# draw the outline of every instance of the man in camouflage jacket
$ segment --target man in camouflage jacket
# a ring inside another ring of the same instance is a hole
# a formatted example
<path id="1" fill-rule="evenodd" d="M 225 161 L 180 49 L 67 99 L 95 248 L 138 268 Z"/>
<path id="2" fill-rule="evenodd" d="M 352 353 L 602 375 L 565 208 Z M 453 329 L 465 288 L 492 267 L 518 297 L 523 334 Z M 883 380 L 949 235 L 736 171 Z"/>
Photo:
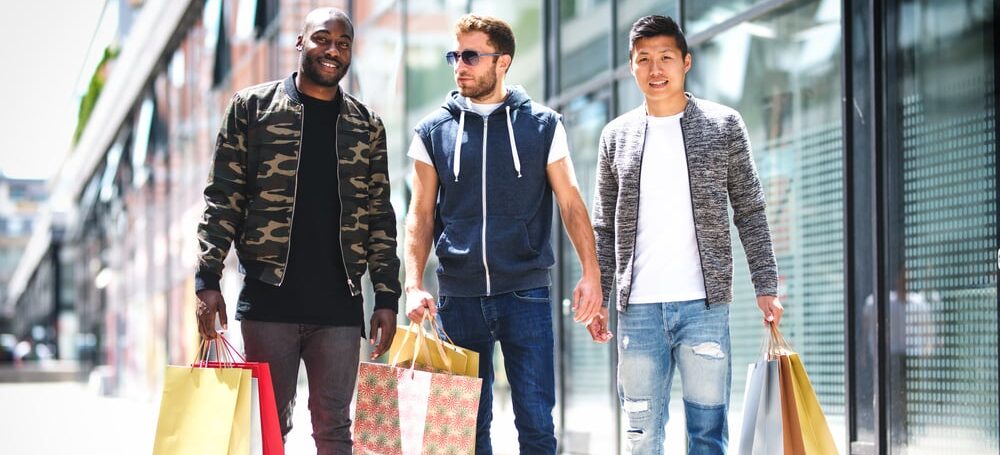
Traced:
<path id="1" fill-rule="evenodd" d="M 232 242 L 246 276 L 237 307 L 247 360 L 269 362 L 283 435 L 290 431 L 299 362 L 304 360 L 309 380 L 315 442 L 319 453 L 351 453 L 349 406 L 355 384 L 363 326 L 362 275 L 369 272 L 376 301 L 370 328 L 370 343 L 376 345 L 372 359 L 386 351 L 394 335 L 400 290 L 395 215 L 390 200 L 385 131 L 379 116 L 337 86 L 350 65 L 354 36 L 351 21 L 341 10 L 324 8 L 309 12 L 296 47 L 300 53 L 299 71 L 287 78 L 238 91 L 228 108 L 217 141 L 212 169 L 204 193 L 207 206 L 197 232 L 200 248 L 196 278 L 199 330 L 205 338 L 216 338 L 215 317 L 227 328 L 226 306 L 218 287 L 224 261 Z"/>

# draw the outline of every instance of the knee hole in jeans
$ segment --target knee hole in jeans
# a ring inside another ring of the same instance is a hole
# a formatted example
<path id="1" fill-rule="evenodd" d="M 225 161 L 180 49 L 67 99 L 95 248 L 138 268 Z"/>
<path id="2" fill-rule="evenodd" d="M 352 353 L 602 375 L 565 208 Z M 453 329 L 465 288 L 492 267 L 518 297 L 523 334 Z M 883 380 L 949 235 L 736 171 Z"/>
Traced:
<path id="1" fill-rule="evenodd" d="M 710 359 L 722 359 L 726 358 L 726 354 L 722 349 L 720 343 L 714 342 L 703 342 L 698 344 L 691 346 L 692 351 L 698 356 Z"/>
<path id="2" fill-rule="evenodd" d="M 635 400 L 625 399 L 623 407 L 624 411 L 631 416 L 634 414 L 648 412 L 650 407 L 649 400 Z"/>

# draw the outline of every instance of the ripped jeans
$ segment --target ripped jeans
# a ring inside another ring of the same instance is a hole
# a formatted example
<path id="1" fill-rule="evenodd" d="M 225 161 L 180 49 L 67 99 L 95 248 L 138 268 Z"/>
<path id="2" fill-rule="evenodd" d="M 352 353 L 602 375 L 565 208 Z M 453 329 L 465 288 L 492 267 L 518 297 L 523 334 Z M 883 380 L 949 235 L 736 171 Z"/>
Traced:
<path id="1" fill-rule="evenodd" d="M 672 380 L 675 368 L 680 371 L 688 438 L 688 455 L 725 454 L 728 441 L 728 425 L 727 418 L 731 384 L 731 371 L 729 321 L 729 304 L 715 304 L 707 308 L 704 300 L 649 304 L 633 304 L 618 315 L 618 388 L 621 404 L 627 418 L 627 439 L 630 453 L 634 455 L 660 454 L 664 452 L 665 428 L 667 422 Z"/>

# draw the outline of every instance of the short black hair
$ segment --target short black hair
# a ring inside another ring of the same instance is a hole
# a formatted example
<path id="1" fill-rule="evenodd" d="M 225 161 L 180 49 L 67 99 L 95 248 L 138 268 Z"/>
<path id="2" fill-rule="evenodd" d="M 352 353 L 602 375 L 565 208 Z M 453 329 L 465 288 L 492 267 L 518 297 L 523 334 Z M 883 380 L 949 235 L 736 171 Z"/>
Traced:
<path id="1" fill-rule="evenodd" d="M 317 8 L 309 12 L 303 20 L 301 36 L 305 37 L 311 25 L 321 24 L 330 19 L 336 19 L 344 22 L 346 30 L 353 40 L 354 34 L 354 30 L 352 21 L 345 11 L 340 9 L 331 7 Z"/>
<path id="2" fill-rule="evenodd" d="M 648 15 L 638 19 L 632 26 L 629 35 L 629 55 L 631 56 L 636 43 L 640 39 L 658 36 L 669 36 L 674 38 L 680 50 L 683 58 L 688 55 L 688 48 L 686 40 L 680 27 L 675 20 L 668 16 L 656 15 Z"/>

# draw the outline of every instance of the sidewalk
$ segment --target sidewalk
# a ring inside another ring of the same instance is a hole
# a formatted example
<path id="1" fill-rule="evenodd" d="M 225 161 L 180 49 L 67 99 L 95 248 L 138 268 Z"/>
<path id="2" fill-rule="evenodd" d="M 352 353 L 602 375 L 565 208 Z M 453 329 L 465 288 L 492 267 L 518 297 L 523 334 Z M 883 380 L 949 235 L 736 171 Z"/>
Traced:
<path id="1" fill-rule="evenodd" d="M 138 455 L 151 453 L 159 407 L 158 398 L 152 402 L 123 398 L 111 398 L 98 396 L 84 384 L 75 382 L 9 383 L 0 383 L 0 453 L 15 455 L 85 454 L 120 455 Z M 286 443 L 286 453 L 295 455 L 316 453 L 311 434 L 311 424 L 308 407 L 308 390 L 301 380 L 293 418 L 293 428 Z M 497 455 L 508 455 L 516 453 L 516 438 L 510 411 L 496 410 L 493 439 Z"/>
<path id="2" fill-rule="evenodd" d="M 0 438 L 3 442 L 0 449 L 4 454 L 19 455 L 66 454 L 92 454 L 131 455 L 151 453 L 157 410 L 152 404 L 123 399 L 97 397 L 84 384 L 73 382 L 52 382 L 48 383 L 0 383 Z"/>

